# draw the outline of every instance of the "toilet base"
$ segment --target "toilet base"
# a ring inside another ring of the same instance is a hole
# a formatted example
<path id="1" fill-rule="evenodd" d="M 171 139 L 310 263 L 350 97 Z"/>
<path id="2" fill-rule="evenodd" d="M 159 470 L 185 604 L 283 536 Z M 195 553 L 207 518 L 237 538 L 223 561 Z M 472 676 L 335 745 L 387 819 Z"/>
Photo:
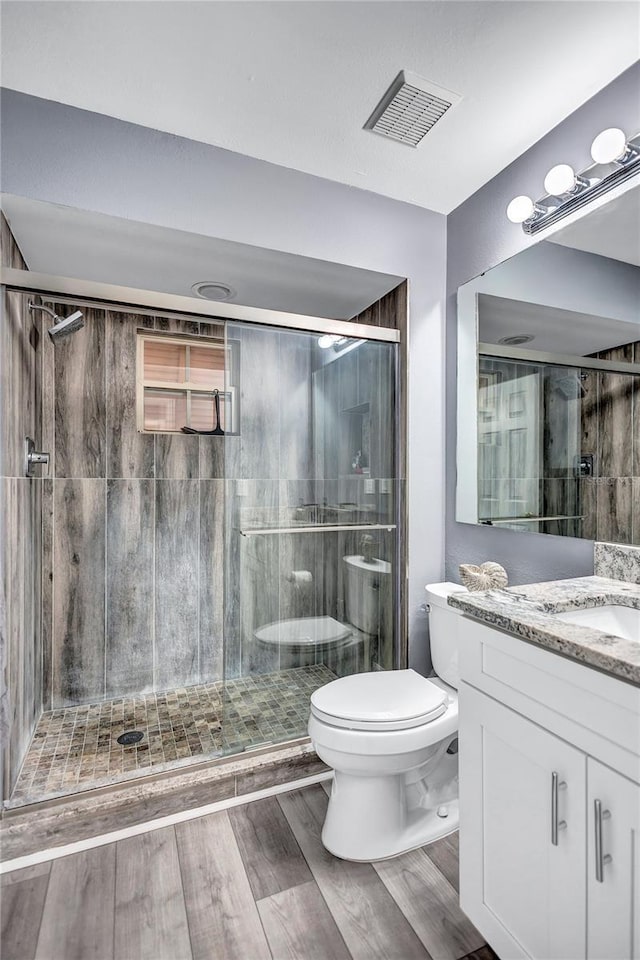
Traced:
<path id="1" fill-rule="evenodd" d="M 459 823 L 457 763 L 447 756 L 448 763 L 440 764 L 438 783 L 423 781 L 409 783 L 404 775 L 374 777 L 353 776 L 336 771 L 322 834 L 322 842 L 326 849 L 338 858 L 359 862 L 369 862 L 391 858 L 439 839 L 455 831 Z M 443 776 L 442 766 L 449 767 L 449 776 Z"/>
<path id="2" fill-rule="evenodd" d="M 326 838 L 324 828 L 322 834 L 323 844 L 329 853 L 338 858 L 354 862 L 362 862 L 369 863 L 392 859 L 449 835 L 457 830 L 459 826 L 459 817 L 458 800 L 449 803 L 449 814 L 445 821 L 439 818 L 434 811 L 429 811 L 418 829 L 407 834 L 403 839 L 399 849 L 394 846 L 392 852 L 380 853 L 370 856 L 347 855 L 341 850 L 331 848 L 331 837 Z"/>

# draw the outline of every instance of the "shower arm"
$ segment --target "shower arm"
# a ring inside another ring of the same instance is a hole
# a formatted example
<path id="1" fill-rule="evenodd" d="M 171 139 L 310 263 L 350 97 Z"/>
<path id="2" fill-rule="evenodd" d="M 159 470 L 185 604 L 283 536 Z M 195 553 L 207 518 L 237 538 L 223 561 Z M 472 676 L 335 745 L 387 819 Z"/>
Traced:
<path id="1" fill-rule="evenodd" d="M 55 324 L 60 322 L 61 318 L 50 308 L 46 306 L 33 303 L 29 301 L 28 307 L 30 311 L 39 310 L 44 312 L 48 314 L 53 320 Z"/>

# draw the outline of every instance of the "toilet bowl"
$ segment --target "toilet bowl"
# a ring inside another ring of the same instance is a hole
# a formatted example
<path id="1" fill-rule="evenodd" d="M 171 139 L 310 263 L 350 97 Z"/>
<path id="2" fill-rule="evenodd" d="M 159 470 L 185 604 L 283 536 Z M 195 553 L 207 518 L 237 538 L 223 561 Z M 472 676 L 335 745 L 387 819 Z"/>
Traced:
<path id="1" fill-rule="evenodd" d="M 458 726 L 457 611 L 447 605 L 448 594 L 466 590 L 458 584 L 444 583 L 426 587 L 430 608 L 431 653 L 437 677 L 425 678 L 412 670 L 378 671 L 343 677 L 316 690 L 312 695 L 309 734 L 318 756 L 334 770 L 334 779 L 322 836 L 324 845 L 332 854 L 347 860 L 371 861 L 395 856 L 455 831 L 458 825 L 457 734 Z"/>
<path id="2" fill-rule="evenodd" d="M 319 617 L 288 619 L 278 621 L 259 627 L 253 635 L 260 648 L 278 652 L 280 669 L 284 669 L 312 665 L 323 660 L 327 656 L 348 647 L 354 642 L 351 628 L 329 616 Z"/>

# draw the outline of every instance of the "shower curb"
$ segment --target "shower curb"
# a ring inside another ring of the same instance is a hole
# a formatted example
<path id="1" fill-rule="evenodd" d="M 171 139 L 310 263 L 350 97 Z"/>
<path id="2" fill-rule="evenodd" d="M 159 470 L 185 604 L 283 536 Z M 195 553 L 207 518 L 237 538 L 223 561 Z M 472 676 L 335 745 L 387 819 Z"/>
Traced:
<path id="1" fill-rule="evenodd" d="M 145 822 L 117 830 L 17 857 L 0 863 L 0 876 L 15 872 L 19 873 L 26 868 L 75 854 L 85 850 L 114 843 L 139 835 L 207 816 L 245 804 L 272 797 L 296 790 L 301 790 L 317 784 L 320 785 L 332 780 L 333 770 L 270 787 L 241 796 L 234 797 Z M 330 788 L 324 787 L 326 793 L 330 796 Z"/>
<path id="2" fill-rule="evenodd" d="M 305 741 L 250 753 L 241 757 L 225 758 L 187 770 L 182 768 L 174 772 L 113 785 L 4 811 L 0 828 L 0 862 L 20 858 L 171 816 L 187 813 L 218 802 L 243 800 L 253 794 L 312 777 L 329 774 L 329 768 L 318 758 L 309 741 Z"/>

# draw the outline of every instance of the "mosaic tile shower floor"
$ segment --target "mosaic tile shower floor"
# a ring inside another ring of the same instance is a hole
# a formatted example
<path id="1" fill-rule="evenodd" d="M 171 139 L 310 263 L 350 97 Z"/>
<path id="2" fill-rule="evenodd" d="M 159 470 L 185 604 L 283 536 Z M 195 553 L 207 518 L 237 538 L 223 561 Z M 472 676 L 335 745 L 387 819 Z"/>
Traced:
<path id="1" fill-rule="evenodd" d="M 286 670 L 276 673 L 181 688 L 169 692 L 108 700 L 95 704 L 57 709 L 42 714 L 8 806 L 12 807 L 103 785 L 241 750 L 265 742 L 280 742 L 306 735 L 310 696 L 316 688 L 334 679 L 336 675 L 323 664 Z M 142 731 L 143 737 L 136 745 L 122 746 L 116 739 L 129 730 Z"/>

